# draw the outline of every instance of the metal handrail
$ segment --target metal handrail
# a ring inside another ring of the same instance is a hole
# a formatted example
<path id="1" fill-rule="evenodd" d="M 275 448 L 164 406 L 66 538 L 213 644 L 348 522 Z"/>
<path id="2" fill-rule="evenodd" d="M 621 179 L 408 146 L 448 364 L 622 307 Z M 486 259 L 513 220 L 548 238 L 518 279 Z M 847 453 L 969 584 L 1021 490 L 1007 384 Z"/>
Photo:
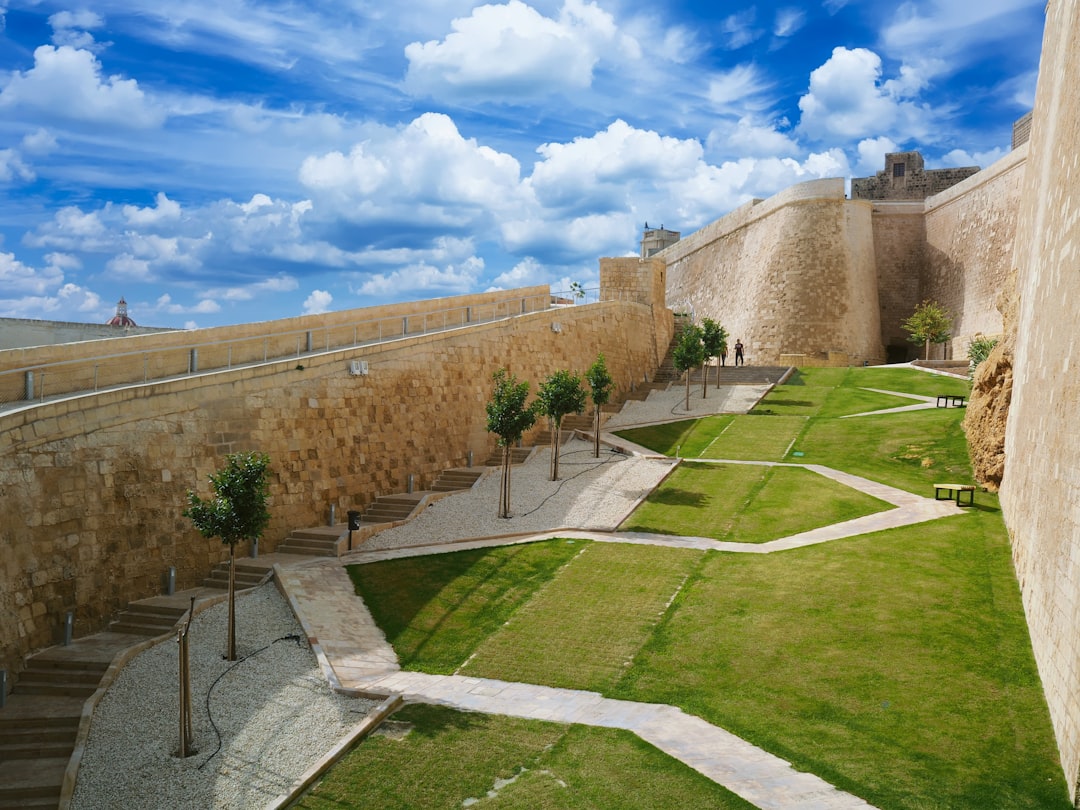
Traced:
<path id="1" fill-rule="evenodd" d="M 354 322 L 149 349 L 112 353 L 77 359 L 42 363 L 0 371 L 0 383 L 9 391 L 18 391 L 22 396 L 0 396 L 0 411 L 31 406 L 64 397 L 83 395 L 132 386 L 309 357 L 345 349 L 379 345 L 387 342 L 486 323 L 563 306 L 600 302 L 599 289 L 590 289 L 503 299 L 411 314 L 390 315 Z M 217 362 L 201 363 L 200 352 L 217 358 Z M 131 374 L 132 360 L 141 360 L 141 369 Z M 261 357 L 257 350 L 253 359 L 252 347 L 261 346 Z M 233 354 L 246 357 L 237 363 Z M 289 351 L 281 350 L 286 341 Z M 109 366 L 107 376 L 100 373 Z"/>

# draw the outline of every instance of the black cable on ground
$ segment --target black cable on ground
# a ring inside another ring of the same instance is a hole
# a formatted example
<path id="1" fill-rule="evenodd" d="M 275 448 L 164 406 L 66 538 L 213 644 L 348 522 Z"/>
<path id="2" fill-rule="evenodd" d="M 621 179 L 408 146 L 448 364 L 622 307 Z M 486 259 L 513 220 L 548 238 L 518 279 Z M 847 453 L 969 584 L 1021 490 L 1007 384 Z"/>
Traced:
<path id="1" fill-rule="evenodd" d="M 207 692 L 205 704 L 207 716 L 217 738 L 217 744 L 214 752 L 198 766 L 198 770 L 202 770 L 220 751 L 222 747 L 222 736 L 213 718 L 210 708 L 210 699 L 215 687 L 225 676 L 240 664 L 245 662 L 268 649 L 280 641 L 294 640 L 300 648 L 302 636 L 298 634 L 291 634 L 279 638 L 233 663 L 214 680 Z"/>
<path id="2" fill-rule="evenodd" d="M 615 461 L 617 455 L 621 458 L 625 456 L 612 450 L 604 450 L 609 454 L 609 458 L 600 461 L 594 464 L 582 464 L 586 467 L 577 473 L 566 478 L 559 479 L 558 484 L 554 491 L 541 500 L 537 506 L 521 515 L 521 517 L 526 517 L 534 513 L 540 509 L 552 498 L 559 493 L 565 484 L 586 473 L 598 467 Z M 568 453 L 564 456 L 560 456 L 560 464 L 563 458 L 587 452 L 592 452 L 591 450 L 587 451 L 582 450 Z"/>

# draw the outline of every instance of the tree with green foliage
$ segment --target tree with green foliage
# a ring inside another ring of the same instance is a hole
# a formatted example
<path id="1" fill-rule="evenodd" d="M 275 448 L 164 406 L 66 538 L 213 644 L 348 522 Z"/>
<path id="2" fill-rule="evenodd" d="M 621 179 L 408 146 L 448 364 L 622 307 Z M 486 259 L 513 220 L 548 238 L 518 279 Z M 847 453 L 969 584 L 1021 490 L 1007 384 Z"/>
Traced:
<path id="1" fill-rule="evenodd" d="M 980 333 L 973 338 L 968 346 L 967 354 L 969 361 L 969 373 L 973 374 L 978 365 L 985 361 L 998 342 L 998 338 L 990 338 L 985 336 Z"/>
<path id="2" fill-rule="evenodd" d="M 591 397 L 594 407 L 595 423 L 594 446 L 594 458 L 599 458 L 602 406 L 608 403 L 614 382 L 606 366 L 606 361 L 603 353 L 599 353 L 596 360 L 585 373 L 585 379 L 591 390 Z"/>
<path id="3" fill-rule="evenodd" d="M 496 434 L 499 446 L 503 448 L 502 469 L 498 517 L 510 518 L 510 493 L 512 448 L 535 422 L 536 417 L 535 410 L 526 404 L 529 392 L 529 382 L 520 382 L 505 368 L 501 368 L 492 375 L 495 386 L 491 399 L 486 406 L 488 432 Z"/>
<path id="4" fill-rule="evenodd" d="M 726 352 L 728 333 L 726 329 L 718 323 L 710 318 L 704 318 L 702 322 L 702 339 L 706 359 L 713 357 L 717 358 L 716 371 L 716 387 L 719 388 L 720 375 L 719 371 L 720 367 L 719 358 L 721 354 Z M 704 395 L 705 377 L 703 373 L 703 397 Z"/>
<path id="5" fill-rule="evenodd" d="M 558 480 L 559 464 L 559 450 L 561 441 L 561 423 L 563 418 L 570 413 L 580 413 L 584 410 L 586 402 L 586 394 L 579 376 L 567 370 L 557 370 L 539 385 L 535 406 L 538 414 L 548 418 L 552 434 L 552 448 L 550 472 L 550 480 L 554 481 Z"/>
<path id="6" fill-rule="evenodd" d="M 677 371 L 686 373 L 686 410 L 689 411 L 690 369 L 702 365 L 705 351 L 702 341 L 702 329 L 694 324 L 687 324 L 683 328 L 678 342 L 673 352 L 673 363 Z"/>
<path id="7" fill-rule="evenodd" d="M 270 459 L 267 455 L 255 452 L 228 454 L 224 468 L 208 477 L 214 497 L 204 500 L 192 489 L 187 492 L 188 506 L 182 514 L 190 519 L 204 538 L 219 537 L 230 549 L 228 588 L 227 660 L 236 661 L 235 602 L 235 548 L 240 541 L 248 540 L 255 544 L 270 520 L 270 514 L 267 508 L 269 484 L 268 479 Z"/>
<path id="8" fill-rule="evenodd" d="M 909 340 L 914 343 L 925 343 L 925 360 L 929 360 L 930 343 L 943 343 L 950 340 L 951 318 L 948 312 L 937 301 L 925 300 L 916 307 L 911 316 L 903 322 L 902 328 L 909 333 Z"/>

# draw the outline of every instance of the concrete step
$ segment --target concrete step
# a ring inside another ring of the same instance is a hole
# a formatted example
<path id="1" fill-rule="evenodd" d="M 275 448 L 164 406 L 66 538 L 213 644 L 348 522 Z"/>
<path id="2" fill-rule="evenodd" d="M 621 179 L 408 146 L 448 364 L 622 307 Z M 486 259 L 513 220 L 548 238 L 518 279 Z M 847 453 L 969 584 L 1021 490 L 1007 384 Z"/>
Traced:
<path id="1" fill-rule="evenodd" d="M 432 488 L 436 492 L 445 492 L 458 491 L 470 489 L 483 474 L 483 469 L 467 468 L 445 470 L 440 474 Z"/>
<path id="2" fill-rule="evenodd" d="M 534 449 L 531 447 L 522 447 L 511 449 L 511 464 L 520 464 L 526 462 Z M 485 467 L 501 467 L 503 456 L 503 448 L 496 447 L 492 452 L 484 463 Z"/>
<path id="3" fill-rule="evenodd" d="M 29 810 L 33 808 L 57 808 L 59 801 L 63 779 L 70 756 L 21 760 L 0 761 L 0 809 L 17 808 L 21 810 Z"/>
<path id="4" fill-rule="evenodd" d="M 238 591 L 260 585 L 267 573 L 264 568 L 246 563 L 241 559 L 234 560 L 235 568 L 235 584 Z M 202 582 L 202 586 L 212 588 L 228 590 L 228 580 L 229 560 L 218 564 Z"/>
<path id="5" fill-rule="evenodd" d="M 115 620 L 111 621 L 108 629 L 112 632 L 133 634 L 154 637 L 170 631 L 186 613 L 185 609 L 171 606 L 137 603 L 130 603 L 127 608 L 120 612 Z"/>
<path id="6" fill-rule="evenodd" d="M 296 537 L 293 533 L 276 549 L 280 553 L 314 556 L 337 556 L 337 538 L 310 538 Z"/>

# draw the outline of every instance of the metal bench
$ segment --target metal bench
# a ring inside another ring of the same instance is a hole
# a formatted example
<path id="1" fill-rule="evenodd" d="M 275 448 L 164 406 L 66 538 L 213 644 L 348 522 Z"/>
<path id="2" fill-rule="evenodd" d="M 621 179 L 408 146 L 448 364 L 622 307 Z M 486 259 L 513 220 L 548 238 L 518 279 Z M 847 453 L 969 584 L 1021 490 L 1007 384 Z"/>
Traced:
<path id="1" fill-rule="evenodd" d="M 936 407 L 964 407 L 965 403 L 965 395 L 959 395 L 937 394 Z"/>
<path id="2" fill-rule="evenodd" d="M 955 499 L 957 505 L 960 506 L 964 505 L 961 500 L 962 493 L 967 492 L 969 495 L 966 505 L 973 505 L 974 501 L 974 494 L 976 487 L 972 485 L 949 483 L 938 483 L 934 485 L 935 489 L 935 500 L 941 500 L 940 492 L 944 491 L 947 493 L 945 497 L 949 499 Z"/>

